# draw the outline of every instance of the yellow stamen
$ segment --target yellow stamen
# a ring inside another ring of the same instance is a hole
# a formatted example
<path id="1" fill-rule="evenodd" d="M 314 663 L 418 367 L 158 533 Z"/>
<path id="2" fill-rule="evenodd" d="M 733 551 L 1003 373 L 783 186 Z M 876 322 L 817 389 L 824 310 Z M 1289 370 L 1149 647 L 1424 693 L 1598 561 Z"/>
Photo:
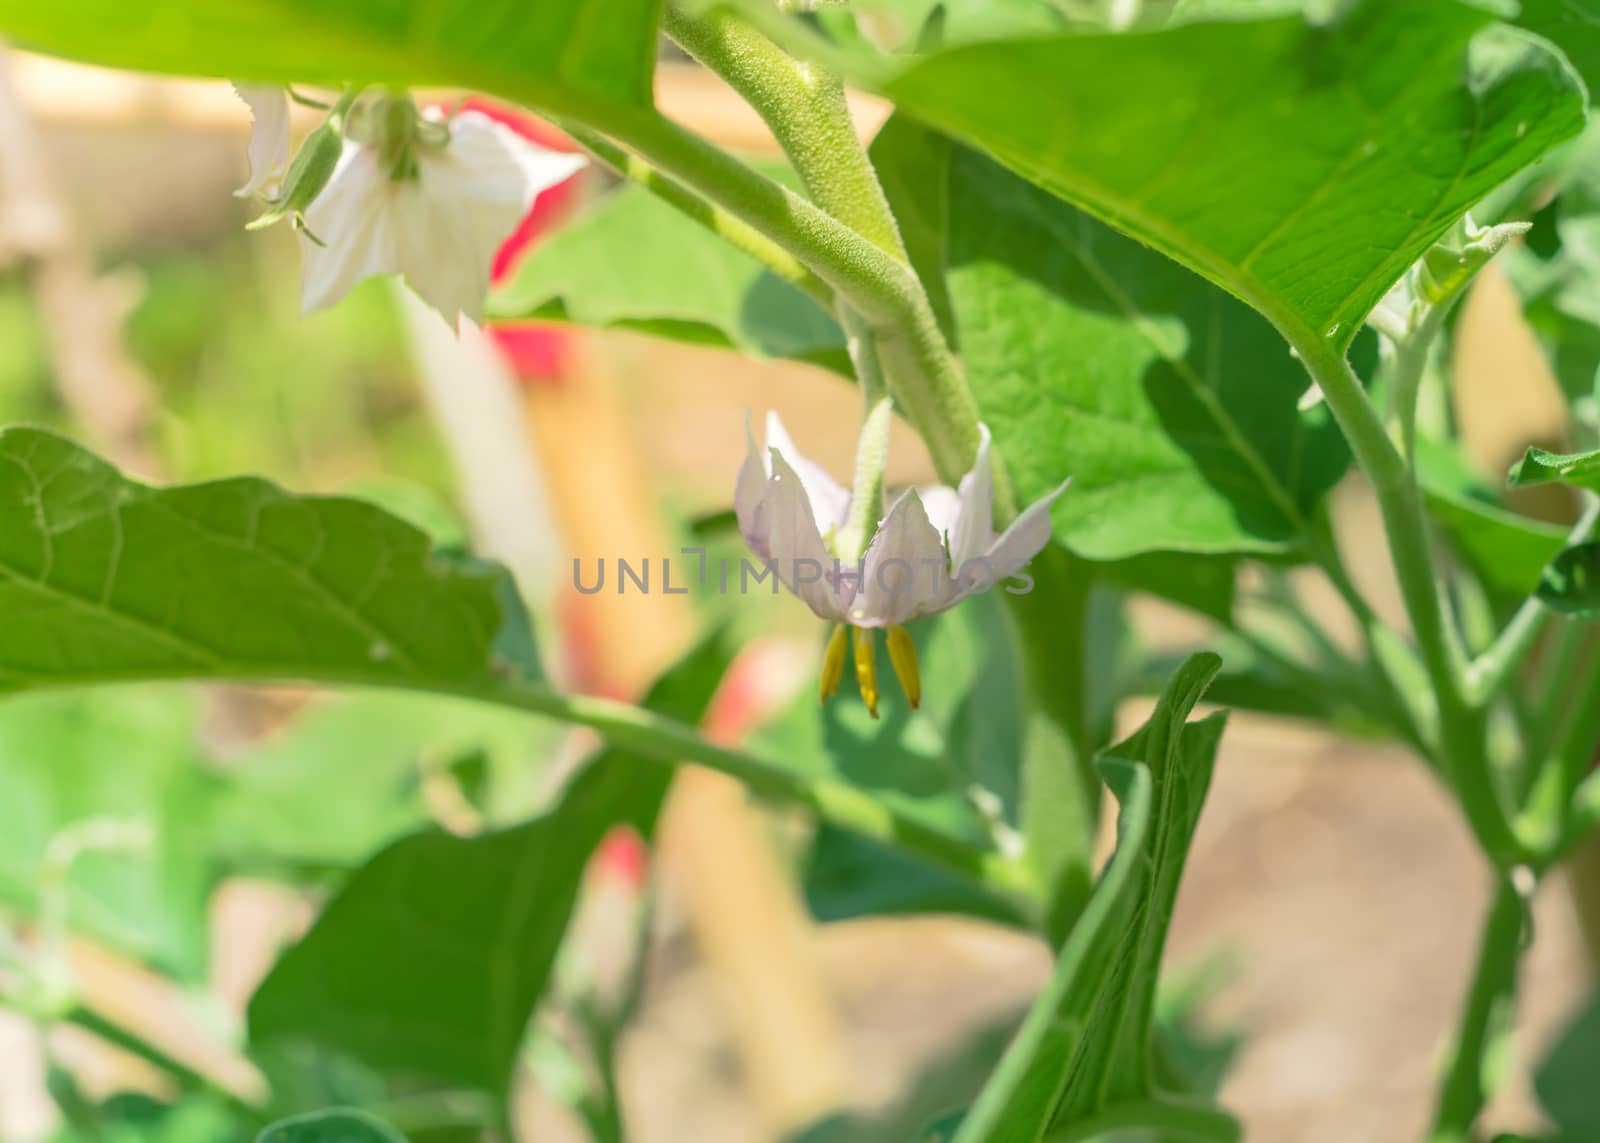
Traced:
<path id="1" fill-rule="evenodd" d="M 847 628 L 843 625 L 836 625 L 833 630 L 828 641 L 821 673 L 820 686 L 820 700 L 825 703 L 836 694 L 844 671 L 848 646 Z"/>
<path id="2" fill-rule="evenodd" d="M 867 628 L 852 628 L 855 665 L 861 696 L 872 718 L 878 719 L 878 690 L 875 671 L 875 643 L 872 630 Z"/>
<path id="3" fill-rule="evenodd" d="M 921 689 L 919 664 L 914 642 L 904 627 L 897 625 L 887 628 L 886 641 L 891 663 L 909 702 L 910 707 L 914 710 L 920 707 Z"/>

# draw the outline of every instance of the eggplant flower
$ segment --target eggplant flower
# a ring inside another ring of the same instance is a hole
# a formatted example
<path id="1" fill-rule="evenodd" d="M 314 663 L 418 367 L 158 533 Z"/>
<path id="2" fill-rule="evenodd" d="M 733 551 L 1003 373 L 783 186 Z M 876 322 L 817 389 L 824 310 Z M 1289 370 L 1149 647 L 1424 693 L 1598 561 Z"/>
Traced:
<path id="1" fill-rule="evenodd" d="M 977 460 L 958 487 L 903 491 L 875 527 L 857 564 L 845 563 L 834 545 L 850 511 L 851 493 L 798 451 L 775 414 L 768 414 L 764 452 L 746 425 L 748 452 L 737 477 L 735 511 L 743 537 L 754 554 L 820 618 L 836 624 L 827 646 L 820 688 L 824 702 L 838 690 L 848 652 L 853 658 L 863 698 L 873 717 L 877 717 L 874 629 L 885 628 L 891 663 L 914 710 L 921 701 L 920 675 L 914 646 L 904 624 L 939 613 L 1018 574 L 1050 540 L 1050 509 L 1067 482 L 1031 505 L 1000 535 L 993 528 L 993 480 L 989 430 L 982 425 Z"/>
<path id="2" fill-rule="evenodd" d="M 395 140 L 394 115 L 374 114 L 369 119 L 380 124 L 369 142 L 351 132 L 326 187 L 305 210 L 305 222 L 316 239 L 302 231 L 303 269 L 302 311 L 308 313 L 333 305 L 361 280 L 377 274 L 397 273 L 454 327 L 461 315 L 481 321 L 495 253 L 521 222 L 538 194 L 574 175 L 587 162 L 582 156 L 544 150 L 480 112 L 466 111 L 446 119 L 433 108 L 419 116 L 412 109 L 412 136 Z"/>
<path id="3" fill-rule="evenodd" d="M 250 172 L 248 181 L 234 192 L 236 196 L 270 198 L 276 194 L 289 167 L 291 136 L 291 110 L 287 90 L 281 86 L 236 82 L 233 86 L 238 95 L 248 106 L 252 115 L 252 131 L 247 153 Z"/>

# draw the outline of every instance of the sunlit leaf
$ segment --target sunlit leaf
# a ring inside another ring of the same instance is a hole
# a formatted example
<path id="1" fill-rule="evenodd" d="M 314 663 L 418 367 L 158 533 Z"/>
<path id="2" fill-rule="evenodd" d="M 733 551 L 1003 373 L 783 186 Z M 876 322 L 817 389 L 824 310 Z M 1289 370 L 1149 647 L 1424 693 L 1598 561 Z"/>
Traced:
<path id="1" fill-rule="evenodd" d="M 1165 549 L 1192 552 L 1278 551 L 1293 548 L 1307 529 L 1317 503 L 1343 473 L 1350 455 L 1325 407 L 1302 412 L 1296 407 L 1306 386 L 1305 373 L 1267 322 L 1214 285 L 964 148 L 951 160 L 949 282 L 968 377 L 1024 503 L 1042 495 L 1070 474 L 1074 483 L 1055 505 L 1055 537 L 1084 556 L 1105 560 Z"/>
<path id="2" fill-rule="evenodd" d="M 272 678 L 442 689 L 471 687 L 525 672 L 526 624 L 505 571 L 431 550 L 424 534 L 366 504 L 346 499 L 292 496 L 260 480 L 240 479 L 161 490 L 137 484 L 74 444 L 35 429 L 0 431 L 0 611 L 8 634 L 0 648 L 0 690 L 145 678 Z"/>
<path id="3" fill-rule="evenodd" d="M 1521 487 L 1553 482 L 1561 482 L 1576 486 L 1600 490 L 1600 450 L 1571 454 L 1555 454 L 1539 448 L 1530 448 L 1524 456 L 1511 470 L 1508 477 L 1510 487 Z"/>
<path id="4" fill-rule="evenodd" d="M 0 32 L 27 46 L 106 65 L 172 73 L 293 82 L 386 82 L 398 85 L 453 85 L 500 91 L 565 111 L 585 100 L 648 107 L 656 44 L 657 0 L 373 0 L 254 0 L 247 4 L 219 4 L 201 0 L 176 0 L 131 4 L 113 0 L 60 0 L 49 4 L 8 4 L 0 12 Z"/>

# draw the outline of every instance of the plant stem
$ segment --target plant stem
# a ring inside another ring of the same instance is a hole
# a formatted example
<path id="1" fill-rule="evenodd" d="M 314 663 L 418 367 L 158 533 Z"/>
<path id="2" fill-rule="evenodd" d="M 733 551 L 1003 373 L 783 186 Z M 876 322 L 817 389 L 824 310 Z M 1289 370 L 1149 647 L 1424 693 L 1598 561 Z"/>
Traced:
<path id="1" fill-rule="evenodd" d="M 923 438 L 942 480 L 956 484 L 976 455 L 978 435 L 976 406 L 944 338 L 922 285 L 909 266 L 811 202 L 754 171 L 715 146 L 648 109 L 629 111 L 611 108 L 595 126 L 661 170 L 766 235 L 814 272 L 863 318 L 876 335 L 878 355 L 896 401 Z"/>
<path id="2" fill-rule="evenodd" d="M 1494 697 L 1512 677 L 1516 669 L 1531 651 L 1553 613 L 1536 594 L 1525 601 L 1489 647 L 1469 667 L 1466 680 L 1467 700 L 1475 705 L 1482 705 Z M 1567 538 L 1567 547 L 1582 543 L 1591 536 L 1600 520 L 1600 496 L 1588 496 L 1582 514 Z"/>
<path id="3" fill-rule="evenodd" d="M 689 14 L 670 2 L 663 13 L 663 29 L 671 39 L 730 85 L 757 111 L 782 146 L 814 203 L 904 263 L 908 260 L 896 221 L 852 121 L 841 80 L 824 68 L 794 59 L 778 45 L 725 10 L 715 9 Z"/>
<path id="4" fill-rule="evenodd" d="M 1111 1106 L 1088 1118 L 1045 1135 L 1044 1143 L 1088 1143 L 1119 1132 L 1147 1132 L 1154 1137 L 1179 1143 L 1235 1143 L 1241 1136 L 1240 1124 L 1223 1109 L 1204 1105 L 1179 1103 L 1171 1098 Z"/>
<path id="5" fill-rule="evenodd" d="M 1500 876 L 1485 925 L 1478 961 L 1459 1029 L 1458 1040 L 1441 1092 L 1430 1143 L 1471 1143 L 1471 1129 L 1488 1098 L 1485 1074 L 1496 1034 L 1515 995 L 1517 966 L 1523 937 L 1526 905 L 1511 876 Z"/>
<path id="6" fill-rule="evenodd" d="M 693 762 L 741 781 L 754 794 L 807 809 L 823 822 L 916 854 L 980 884 L 1032 916 L 1039 909 L 1036 880 L 1022 864 L 1000 853 L 983 850 L 929 827 L 892 808 L 870 794 L 840 781 L 805 777 L 777 763 L 711 743 L 691 727 L 639 707 L 600 697 L 563 695 L 529 683 L 505 682 L 485 690 L 476 686 L 426 688 L 438 693 L 488 701 L 597 730 L 610 744 L 631 751 L 648 760 L 669 765 Z"/>
<path id="7" fill-rule="evenodd" d="M 1525 859 L 1525 852 L 1512 830 L 1486 755 L 1483 714 L 1465 700 L 1463 656 L 1441 594 L 1428 538 L 1427 523 L 1414 473 L 1389 437 L 1368 396 L 1339 347 L 1314 334 L 1294 340 L 1297 352 L 1322 392 L 1376 493 L 1402 596 L 1437 703 L 1438 748 L 1442 768 L 1455 790 L 1477 841 L 1498 867 L 1505 869 Z"/>
<path id="8" fill-rule="evenodd" d="M 776 275 L 798 287 L 825 309 L 832 312 L 836 300 L 833 291 L 795 257 L 757 230 L 588 128 L 568 121 L 561 121 L 562 130 L 592 156 L 621 176 L 643 187 L 737 248 L 757 259 Z"/>
<path id="9" fill-rule="evenodd" d="M 61 1017 L 62 1021 L 72 1024 L 139 1058 L 172 1077 L 186 1090 L 207 1092 L 220 1098 L 236 1110 L 252 1116 L 260 1110 L 248 1097 L 223 1085 L 217 1080 L 187 1065 L 134 1031 L 114 1022 L 100 1013 L 79 1003 Z"/>

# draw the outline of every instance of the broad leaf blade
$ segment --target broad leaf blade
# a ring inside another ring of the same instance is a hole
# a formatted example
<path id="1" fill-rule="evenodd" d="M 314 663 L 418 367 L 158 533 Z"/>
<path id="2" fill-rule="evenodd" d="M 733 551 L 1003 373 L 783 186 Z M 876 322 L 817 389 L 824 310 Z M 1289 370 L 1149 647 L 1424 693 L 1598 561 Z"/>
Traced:
<path id="1" fill-rule="evenodd" d="M 505 571 L 431 551 L 424 534 L 371 506 L 341 498 L 295 497 L 257 479 L 240 479 L 160 490 L 134 483 L 86 451 L 58 437 L 31 428 L 0 431 L 0 614 L 6 617 L 8 635 L 0 649 L 0 691 L 93 682 L 161 678 L 289 679 L 451 690 L 488 684 L 522 670 L 512 664 L 530 636 L 507 602 L 514 597 Z"/>
<path id="2" fill-rule="evenodd" d="M 1218 287 L 964 148 L 951 162 L 949 281 L 967 372 L 984 417 L 1002 446 L 1021 501 L 1032 501 L 1072 475 L 1073 485 L 1054 507 L 1055 537 L 1083 556 L 1106 561 L 1159 550 L 1202 552 L 1283 551 L 1297 544 L 1319 499 L 1336 483 L 1348 464 L 1349 452 L 1326 409 L 1298 410 L 1306 375 L 1268 323 Z"/>
<path id="3" fill-rule="evenodd" d="M 1178 670 L 1146 728 L 1106 754 L 1102 769 L 1121 806 L 1117 847 L 1083 913 L 1064 944 L 1054 972 L 991 1081 L 955 1135 L 956 1143 L 1017 1143 L 1041 1138 L 1054 1124 L 1074 1121 L 1112 1103 L 1153 1097 L 1148 1056 L 1154 1013 L 1155 974 L 1180 874 L 1209 779 L 1223 720 L 1219 715 L 1189 727 L 1185 720 L 1221 666 L 1215 655 L 1195 655 Z"/>
<path id="4" fill-rule="evenodd" d="M 1312 26 L 1298 16 L 1192 23 L 1153 32 L 1111 35 L 1053 33 L 949 48 L 885 70 L 880 61 L 860 73 L 905 112 L 991 153 L 1014 170 L 1189 266 L 1267 314 L 1284 333 L 1348 343 L 1378 299 L 1458 217 L 1487 191 L 1583 127 L 1583 86 L 1564 58 L 1535 36 L 1497 24 L 1487 12 L 1453 0 L 1367 0 L 1328 26 Z"/>
<path id="5" fill-rule="evenodd" d="M 339 83 L 356 80 L 407 85 L 464 86 L 499 92 L 558 110 L 576 110 L 581 100 L 639 107 L 650 106 L 658 0 L 252 0 L 248 3 L 215 3 L 210 0 L 164 0 L 133 4 L 112 0 L 58 0 L 49 4 L 7 4 L 0 16 L 0 32 L 26 46 L 105 65 L 162 72 L 264 80 Z"/>
<path id="6" fill-rule="evenodd" d="M 1560 48 L 1583 77 L 1592 91 L 1600 87 L 1600 6 L 1593 0 L 1519 0 L 1520 12 L 1517 18 L 1518 24 L 1551 40 Z"/>
<path id="7" fill-rule="evenodd" d="M 305 1041 L 348 1056 L 395 1081 L 420 1080 L 481 1090 L 503 1099 L 527 1021 L 544 992 L 590 853 L 611 826 L 625 822 L 649 834 L 670 780 L 670 770 L 609 749 L 588 765 L 552 810 L 525 825 L 465 839 L 434 830 L 410 836 L 383 851 L 353 876 L 305 938 L 286 953 L 252 999 L 249 1010 L 250 1039 L 257 1048 Z M 719 635 L 706 641 L 657 683 L 646 704 L 668 715 L 694 721 L 708 703 L 729 659 Z"/>
<path id="8" fill-rule="evenodd" d="M 1600 541 L 1591 541 L 1563 549 L 1546 569 L 1537 591 L 1538 597 L 1553 610 L 1575 619 L 1600 620 Z"/>
<path id="9" fill-rule="evenodd" d="M 803 293 L 662 200 L 637 187 L 623 187 L 530 251 L 510 282 L 491 295 L 490 312 L 495 317 L 556 319 L 599 328 L 618 327 L 685 341 L 731 348 L 754 356 L 788 358 L 815 362 L 841 372 L 850 372 L 843 335 L 836 323 Z"/>

